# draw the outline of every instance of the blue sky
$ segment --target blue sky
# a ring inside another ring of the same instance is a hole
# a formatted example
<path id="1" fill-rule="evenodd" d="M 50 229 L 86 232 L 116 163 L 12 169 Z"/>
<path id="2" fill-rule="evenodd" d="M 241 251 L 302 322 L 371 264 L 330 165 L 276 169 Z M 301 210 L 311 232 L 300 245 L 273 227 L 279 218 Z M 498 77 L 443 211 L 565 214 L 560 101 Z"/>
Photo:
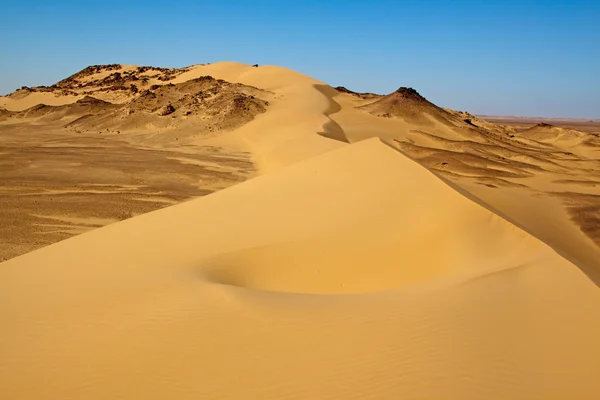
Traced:
<path id="1" fill-rule="evenodd" d="M 6 94 L 21 86 L 49 85 L 91 64 L 115 63 L 177 67 L 200 63 L 222 61 L 280 65 L 305 73 L 335 86 L 342 85 L 354 90 L 388 93 L 401 86 L 410 86 L 438 105 L 480 114 L 600 118 L 600 0 L 544 1 L 523 0 L 487 1 L 447 1 L 429 0 L 413 1 L 293 0 L 201 1 L 112 1 L 12 1 L 0 0 L 0 94 Z"/>

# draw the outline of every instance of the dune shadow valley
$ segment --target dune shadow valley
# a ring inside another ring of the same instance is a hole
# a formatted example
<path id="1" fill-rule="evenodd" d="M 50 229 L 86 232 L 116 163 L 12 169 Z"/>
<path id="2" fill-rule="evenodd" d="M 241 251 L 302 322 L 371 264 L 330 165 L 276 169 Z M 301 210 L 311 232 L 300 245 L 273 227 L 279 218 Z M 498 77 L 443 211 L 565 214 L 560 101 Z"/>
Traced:
<path id="1" fill-rule="evenodd" d="M 218 62 L 174 68 L 112 64 L 90 66 L 52 85 L 21 88 L 0 98 L 0 396 L 5 400 L 127 399 L 597 399 L 600 395 L 600 120 L 482 115 L 443 107 L 414 88 L 401 86 L 387 94 L 365 93 L 328 83 L 282 66 Z"/>

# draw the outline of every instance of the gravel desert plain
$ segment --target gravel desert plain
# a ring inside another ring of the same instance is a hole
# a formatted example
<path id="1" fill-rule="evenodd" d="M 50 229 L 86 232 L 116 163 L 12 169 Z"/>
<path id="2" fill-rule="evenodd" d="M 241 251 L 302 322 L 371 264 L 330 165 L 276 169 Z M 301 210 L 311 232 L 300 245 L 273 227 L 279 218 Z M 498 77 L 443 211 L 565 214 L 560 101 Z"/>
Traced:
<path id="1" fill-rule="evenodd" d="M 439 107 L 412 88 L 402 87 L 389 94 L 357 93 L 282 67 L 220 62 L 178 69 L 114 64 L 91 66 L 49 87 L 24 87 L 0 99 L 0 392 L 3 399 L 388 399 L 397 398 L 478 399 L 598 398 L 600 381 L 600 120 L 531 118 L 485 116 Z"/>

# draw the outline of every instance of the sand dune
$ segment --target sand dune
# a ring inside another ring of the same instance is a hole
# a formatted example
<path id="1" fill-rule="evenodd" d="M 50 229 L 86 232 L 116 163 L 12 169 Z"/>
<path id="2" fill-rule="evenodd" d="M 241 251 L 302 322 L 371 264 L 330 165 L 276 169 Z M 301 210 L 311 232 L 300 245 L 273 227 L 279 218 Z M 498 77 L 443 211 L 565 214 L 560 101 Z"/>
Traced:
<path id="1" fill-rule="evenodd" d="M 4 328 L 0 348 L 0 386 L 10 399 L 202 398 L 373 399 L 406 398 L 596 398 L 600 387 L 596 372 L 600 367 L 600 290 L 595 282 L 598 252 L 592 228 L 569 215 L 566 194 L 558 195 L 556 188 L 570 187 L 570 192 L 593 197 L 595 187 L 573 178 L 595 171 L 594 142 L 585 153 L 570 152 L 535 138 L 518 137 L 513 130 L 441 109 L 410 96 L 407 115 L 404 91 L 380 98 L 341 92 L 309 77 L 278 67 L 254 67 L 233 63 L 218 63 L 179 70 L 171 81 L 175 86 L 206 75 L 272 93 L 268 110 L 235 129 L 206 140 L 249 149 L 262 175 L 216 193 L 100 228 L 13 259 L 0 265 L 0 323 Z M 569 196 L 569 207 L 594 207 L 594 199 Z M 381 118 L 368 104 L 388 109 Z"/>
<path id="2" fill-rule="evenodd" d="M 596 135 L 567 129 L 543 126 L 541 136 L 550 140 L 536 140 L 537 136 L 482 120 L 468 113 L 436 108 L 432 103 L 418 109 L 418 103 L 428 102 L 424 99 L 398 97 L 398 93 L 392 93 L 388 99 L 400 101 L 388 101 L 386 106 L 399 108 L 395 115 L 384 116 L 364 106 L 375 103 L 341 92 L 335 99 L 341 106 L 341 111 L 333 116 L 351 143 L 374 137 L 379 137 L 472 195 L 484 201 L 507 219 L 538 237 L 582 268 L 595 282 L 600 283 L 600 253 L 596 233 L 597 220 L 594 216 L 600 209 L 600 193 L 596 188 L 585 183 L 579 184 L 567 183 L 582 177 L 593 180 L 599 174 L 600 142 Z M 408 116 L 404 115 L 403 105 L 409 101 L 409 108 L 417 110 L 425 124 Z M 549 131 L 561 131 L 561 139 L 557 140 Z M 441 110 L 445 112 L 443 119 L 437 118 Z M 566 141 L 565 132 L 570 136 Z M 574 134 L 578 139 L 572 140 Z"/>

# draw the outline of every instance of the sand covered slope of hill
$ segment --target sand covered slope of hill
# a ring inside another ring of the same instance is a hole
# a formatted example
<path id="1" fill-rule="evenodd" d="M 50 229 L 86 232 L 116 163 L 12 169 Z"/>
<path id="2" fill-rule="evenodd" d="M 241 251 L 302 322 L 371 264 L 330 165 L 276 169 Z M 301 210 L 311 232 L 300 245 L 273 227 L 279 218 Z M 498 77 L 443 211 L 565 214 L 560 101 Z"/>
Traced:
<path id="1" fill-rule="evenodd" d="M 0 386 L 8 398 L 280 399 L 501 398 L 596 398 L 600 390 L 596 372 L 600 367 L 600 289 L 596 216 L 598 188 L 594 185 L 598 162 L 594 136 L 556 146 L 562 136 L 547 141 L 458 112 L 439 108 L 407 88 L 386 96 L 360 96 L 281 67 L 221 63 L 191 67 L 177 72 L 169 83 L 195 85 L 203 75 L 269 94 L 267 110 L 241 125 L 197 142 L 246 149 L 261 175 L 206 196 L 97 229 L 0 264 Z M 126 135 L 131 141 L 155 137 L 132 132 Z"/>
<path id="2" fill-rule="evenodd" d="M 269 93 L 250 86 L 235 84 L 208 76 L 202 76 L 175 84 L 170 80 L 192 67 L 182 70 L 167 70 L 157 78 L 152 75 L 157 84 L 147 78 L 147 72 L 157 70 L 140 67 L 135 69 L 115 65 L 88 67 L 77 74 L 50 87 L 21 89 L 5 98 L 5 103 L 14 110 L 10 115 L 5 111 L 2 115 L 13 116 L 15 120 L 44 119 L 36 122 L 64 121 L 66 127 L 82 132 L 107 130 L 136 131 L 147 129 L 159 130 L 190 130 L 207 133 L 235 128 L 251 120 L 257 115 L 265 112 L 268 104 Z M 29 107 L 34 100 L 41 103 Z M 118 67 L 118 71 L 104 76 Z M 114 97 L 113 93 L 118 93 L 119 100 Z M 56 101 L 47 96 L 55 96 Z"/>
<path id="3" fill-rule="evenodd" d="M 372 114 L 387 118 L 394 117 L 399 117 L 409 122 L 421 123 L 427 125 L 432 117 L 443 123 L 448 120 L 449 114 L 444 110 L 436 106 L 421 96 L 415 89 L 411 88 L 401 87 L 397 91 L 365 105 L 360 108 L 365 110 Z"/>
<path id="4" fill-rule="evenodd" d="M 460 187 L 491 205 L 506 218 L 537 236 L 583 268 L 596 282 L 600 282 L 600 222 L 598 218 L 600 211 L 600 137 L 596 134 L 542 124 L 522 131 L 483 120 L 466 112 L 439 108 L 423 98 L 413 90 L 402 88 L 375 101 L 340 92 L 335 98 L 342 110 L 333 117 L 343 130 L 348 141 L 354 142 L 373 137 L 378 137 Z"/>
<path id="5" fill-rule="evenodd" d="M 117 129 L 121 131 L 140 129 L 183 129 L 190 126 L 196 132 L 211 132 L 238 127 L 252 119 L 257 115 L 265 112 L 269 102 L 255 97 L 263 93 L 258 89 L 231 84 L 222 80 L 217 80 L 209 76 L 203 76 L 177 85 L 169 84 L 145 90 L 131 100 L 117 107 L 112 106 L 103 112 L 85 115 L 71 122 L 66 126 L 83 130 Z"/>
<path id="6" fill-rule="evenodd" d="M 38 104 L 53 105 L 60 105 L 69 104 L 84 96 L 90 96 L 113 103 L 120 103 L 128 101 L 141 90 L 145 90 L 155 86 L 161 86 L 167 84 L 175 78 L 188 70 L 189 68 L 176 69 L 170 68 L 161 68 L 146 66 L 134 66 L 115 64 L 90 66 L 71 76 L 51 86 L 29 87 L 25 86 L 13 93 L 5 97 L 0 97 L 0 105 L 12 111 L 21 111 Z"/>

